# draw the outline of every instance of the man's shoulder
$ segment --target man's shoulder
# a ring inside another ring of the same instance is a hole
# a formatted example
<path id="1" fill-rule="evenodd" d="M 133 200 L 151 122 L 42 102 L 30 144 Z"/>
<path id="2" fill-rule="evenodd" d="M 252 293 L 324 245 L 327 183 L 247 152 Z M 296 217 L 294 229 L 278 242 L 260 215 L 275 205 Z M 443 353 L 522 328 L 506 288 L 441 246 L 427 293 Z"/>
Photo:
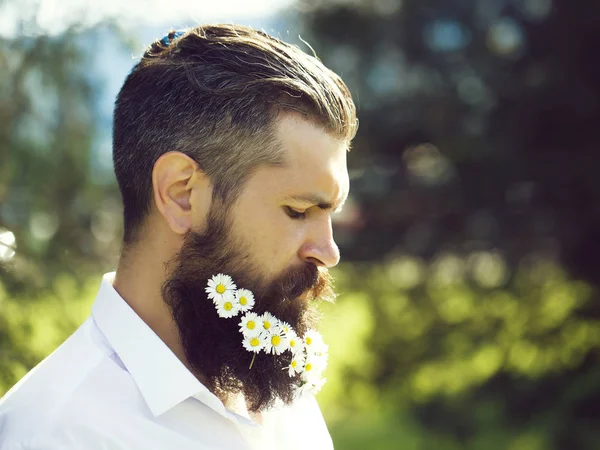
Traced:
<path id="1" fill-rule="evenodd" d="M 107 393 L 115 379 L 123 376 L 123 372 L 102 345 L 91 317 L 57 349 L 33 369 L 10 390 L 0 401 L 0 449 L 13 450 L 11 446 L 27 438 L 31 448 L 35 448 L 35 439 L 39 436 L 54 436 L 58 430 L 78 428 L 78 423 L 85 423 L 85 417 L 93 414 L 96 401 Z"/>
<path id="2" fill-rule="evenodd" d="M 333 450 L 333 444 L 328 430 L 319 406 L 314 396 L 308 392 L 296 398 L 294 402 L 287 406 L 280 406 L 275 408 L 266 414 L 265 419 L 265 423 L 274 430 L 274 434 L 276 442 L 285 442 L 290 444 L 285 448 L 309 448 L 323 450 Z"/>
<path id="3" fill-rule="evenodd" d="M 2 435 L 0 438 L 0 450 L 131 450 L 123 442 L 107 433 L 100 432 L 91 425 L 67 424 L 66 426 L 42 433 L 35 433 L 25 436 L 6 436 Z"/>

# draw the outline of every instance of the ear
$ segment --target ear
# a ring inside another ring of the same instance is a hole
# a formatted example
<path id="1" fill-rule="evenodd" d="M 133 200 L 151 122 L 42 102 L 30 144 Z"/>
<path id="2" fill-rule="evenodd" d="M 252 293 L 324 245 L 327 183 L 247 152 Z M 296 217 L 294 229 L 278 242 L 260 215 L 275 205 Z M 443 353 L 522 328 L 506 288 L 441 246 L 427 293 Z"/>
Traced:
<path id="1" fill-rule="evenodd" d="M 204 172 L 199 169 L 196 162 L 188 156 L 180 152 L 173 151 L 161 155 L 154 165 L 152 175 L 153 191 L 155 204 L 157 209 L 173 232 L 180 235 L 185 235 L 190 229 L 195 228 L 194 217 L 203 217 L 210 206 L 210 184 Z M 198 191 L 203 191 L 200 196 Z"/>

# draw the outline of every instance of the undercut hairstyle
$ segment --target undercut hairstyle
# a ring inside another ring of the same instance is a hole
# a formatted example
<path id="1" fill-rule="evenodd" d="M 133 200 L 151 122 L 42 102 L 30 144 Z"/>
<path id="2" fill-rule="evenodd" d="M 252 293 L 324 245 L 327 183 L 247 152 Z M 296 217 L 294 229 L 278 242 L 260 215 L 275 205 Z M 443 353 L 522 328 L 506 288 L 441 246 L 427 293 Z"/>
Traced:
<path id="1" fill-rule="evenodd" d="M 261 31 L 238 25 L 206 25 L 187 30 L 183 34 L 173 32 L 150 46 L 128 76 L 117 97 L 114 113 L 113 138 L 113 162 L 124 205 L 124 245 L 136 242 L 152 204 L 152 171 L 155 163 L 161 155 L 170 151 L 179 151 L 193 159 L 209 178 L 213 187 L 213 201 L 218 200 L 226 207 L 233 202 L 250 174 L 260 165 L 281 164 L 283 156 L 275 132 L 276 119 L 281 113 L 296 112 L 349 145 L 357 130 L 356 110 L 349 91 L 339 76 L 324 66 L 316 57 Z"/>

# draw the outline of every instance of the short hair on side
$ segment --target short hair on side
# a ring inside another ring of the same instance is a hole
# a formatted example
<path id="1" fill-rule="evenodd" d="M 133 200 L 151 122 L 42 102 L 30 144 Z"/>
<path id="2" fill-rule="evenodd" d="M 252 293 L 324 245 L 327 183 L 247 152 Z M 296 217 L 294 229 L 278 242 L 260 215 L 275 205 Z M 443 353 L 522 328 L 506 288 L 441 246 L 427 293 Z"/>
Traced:
<path id="1" fill-rule="evenodd" d="M 350 143 L 357 130 L 356 110 L 348 88 L 337 74 L 327 68 L 315 57 L 264 32 L 237 25 L 202 25 L 186 31 L 181 35 L 174 32 L 152 44 L 125 80 L 115 103 L 113 127 L 113 163 L 124 206 L 124 244 L 134 243 L 150 209 L 153 197 L 151 176 L 154 164 L 161 155 L 170 151 L 178 151 L 190 156 L 209 177 L 214 188 L 213 198 L 230 203 L 238 195 L 249 174 L 260 165 L 281 163 L 281 156 L 275 136 L 274 120 L 280 112 L 296 111 L 323 127 L 329 132 Z"/>

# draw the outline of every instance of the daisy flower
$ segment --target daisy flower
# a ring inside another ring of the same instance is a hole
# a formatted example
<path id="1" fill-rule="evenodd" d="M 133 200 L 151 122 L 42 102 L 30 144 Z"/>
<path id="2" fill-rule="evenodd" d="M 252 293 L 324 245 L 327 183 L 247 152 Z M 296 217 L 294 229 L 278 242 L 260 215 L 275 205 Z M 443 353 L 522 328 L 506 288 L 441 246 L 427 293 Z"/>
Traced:
<path id="1" fill-rule="evenodd" d="M 252 337 L 259 334 L 263 331 L 262 319 L 255 313 L 249 312 L 242 316 L 240 323 L 239 322 L 240 332 L 246 336 L 250 336 Z"/>
<path id="2" fill-rule="evenodd" d="M 292 377 L 299 373 L 301 373 L 304 369 L 305 360 L 303 355 L 298 353 L 299 354 L 294 354 L 294 355 L 288 369 L 289 376 Z"/>
<path id="3" fill-rule="evenodd" d="M 305 368 L 308 372 L 317 373 L 322 373 L 325 369 L 327 365 L 327 353 L 318 355 L 316 354 L 306 354 L 306 363 Z"/>
<path id="4" fill-rule="evenodd" d="M 314 360 L 307 358 L 302 372 L 301 371 L 302 380 L 308 383 L 315 384 L 322 378 L 323 367 L 322 367 Z"/>
<path id="5" fill-rule="evenodd" d="M 252 292 L 246 289 L 238 289 L 235 294 L 235 299 L 239 306 L 239 311 L 246 312 L 252 310 L 255 303 L 254 296 Z"/>
<path id="6" fill-rule="evenodd" d="M 220 300 L 224 298 L 233 298 L 236 286 L 230 276 L 222 274 L 217 274 L 208 280 L 208 285 L 205 290 L 211 300 L 216 304 Z"/>
<path id="7" fill-rule="evenodd" d="M 266 338 L 265 351 L 267 353 L 278 355 L 285 351 L 289 349 L 289 342 L 283 330 L 280 326 L 276 325 L 265 332 L 263 332 L 263 336 Z"/>
<path id="8" fill-rule="evenodd" d="M 289 333 L 292 331 L 292 328 L 290 324 L 284 321 L 279 320 L 279 326 L 283 329 L 284 333 L 288 334 Z"/>
<path id="9" fill-rule="evenodd" d="M 242 344 L 245 349 L 250 352 L 257 353 L 264 349 L 266 342 L 266 337 L 262 335 L 256 335 L 252 336 L 244 335 L 243 339 Z"/>
<path id="10" fill-rule="evenodd" d="M 260 317 L 262 320 L 263 330 L 267 332 L 272 332 L 274 328 L 278 328 L 279 326 L 279 321 L 276 317 L 271 314 L 267 312 L 266 312 Z"/>
<path id="11" fill-rule="evenodd" d="M 239 311 L 239 305 L 235 302 L 234 298 L 226 297 L 222 297 L 224 298 L 219 299 L 216 305 L 217 312 L 220 318 L 229 318 L 233 317 L 237 315 Z"/>
<path id="12" fill-rule="evenodd" d="M 315 353 L 315 354 L 326 353 L 328 349 L 328 347 L 323 340 L 322 335 L 318 332 L 314 330 L 310 330 L 305 333 L 303 341 L 305 345 L 308 354 Z"/>
<path id="13" fill-rule="evenodd" d="M 288 339 L 290 349 L 293 354 L 296 354 L 303 353 L 304 347 L 304 345 L 302 341 L 293 330 L 290 329 L 286 334 L 286 335 Z"/>

